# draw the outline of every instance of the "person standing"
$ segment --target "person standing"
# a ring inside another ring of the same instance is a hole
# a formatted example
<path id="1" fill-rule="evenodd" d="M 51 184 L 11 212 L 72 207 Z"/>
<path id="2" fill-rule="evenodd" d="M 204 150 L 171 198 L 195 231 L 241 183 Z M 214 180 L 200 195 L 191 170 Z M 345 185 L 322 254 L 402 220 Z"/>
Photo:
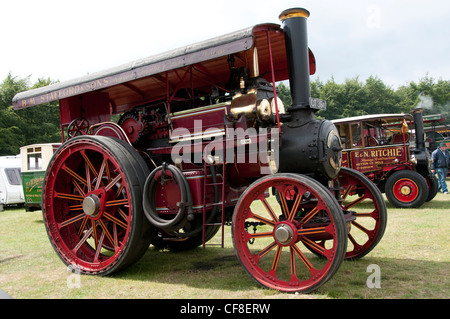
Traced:
<path id="1" fill-rule="evenodd" d="M 432 158 L 431 169 L 432 173 L 436 173 L 438 176 L 438 186 L 439 190 L 445 194 L 448 194 L 448 190 L 446 181 L 446 177 L 448 172 L 448 168 L 450 165 L 450 156 L 448 152 L 446 143 L 442 142 L 436 150 L 432 154 Z"/>

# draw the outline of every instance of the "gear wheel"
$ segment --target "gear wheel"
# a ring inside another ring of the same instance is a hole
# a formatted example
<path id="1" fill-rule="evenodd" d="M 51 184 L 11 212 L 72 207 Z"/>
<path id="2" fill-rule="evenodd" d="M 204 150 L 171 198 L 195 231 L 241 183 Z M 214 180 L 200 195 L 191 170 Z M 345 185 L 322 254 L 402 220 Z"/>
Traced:
<path id="1" fill-rule="evenodd" d="M 141 120 L 138 112 L 134 111 L 132 112 L 128 112 L 122 115 L 118 123 L 122 128 L 130 141 L 134 145 L 138 145 L 147 134 L 148 132 L 146 122 Z"/>

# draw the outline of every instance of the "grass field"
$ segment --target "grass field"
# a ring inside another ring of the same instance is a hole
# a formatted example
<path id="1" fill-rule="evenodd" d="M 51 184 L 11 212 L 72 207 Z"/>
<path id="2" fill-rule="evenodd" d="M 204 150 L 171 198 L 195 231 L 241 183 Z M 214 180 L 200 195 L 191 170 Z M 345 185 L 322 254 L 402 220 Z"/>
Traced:
<path id="1" fill-rule="evenodd" d="M 97 299 L 101 298 L 184 299 L 261 299 L 265 298 L 292 299 L 448 299 L 450 295 L 450 196 L 439 193 L 434 200 L 416 209 L 395 209 L 388 203 L 388 225 L 383 239 L 368 256 L 356 261 L 345 261 L 335 276 L 317 291 L 308 295 L 288 294 L 261 288 L 248 276 L 235 257 L 230 234 L 230 227 L 226 227 L 225 248 L 214 246 L 176 253 L 157 250 L 151 247 L 140 261 L 124 271 L 109 277 L 78 276 L 69 272 L 51 247 L 42 220 L 41 211 L 27 212 L 23 209 L 8 209 L 0 213 L 0 289 L 16 299 Z M 369 288 L 367 284 L 373 266 L 381 273 L 380 288 Z M 217 234 L 213 240 L 221 240 Z"/>

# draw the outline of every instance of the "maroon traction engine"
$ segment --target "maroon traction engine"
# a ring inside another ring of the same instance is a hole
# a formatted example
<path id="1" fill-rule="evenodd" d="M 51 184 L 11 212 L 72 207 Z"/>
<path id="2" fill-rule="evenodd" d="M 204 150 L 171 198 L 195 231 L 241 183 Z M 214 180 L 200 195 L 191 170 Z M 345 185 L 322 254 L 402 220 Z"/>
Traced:
<path id="1" fill-rule="evenodd" d="M 63 144 L 55 153 L 47 170 L 42 195 L 43 216 L 50 241 L 63 262 L 85 274 L 109 275 L 138 261 L 151 245 L 172 250 L 185 250 L 212 244 L 210 240 L 220 231 L 222 239 L 212 241 L 216 245 L 224 246 L 224 225 L 232 225 L 232 238 L 237 258 L 250 276 L 261 285 L 286 292 L 309 292 L 318 288 L 335 274 L 343 260 L 359 258 L 370 252 L 382 238 L 386 224 L 386 207 L 379 191 L 362 173 L 341 167 L 342 146 L 335 126 L 330 121 L 315 119 L 314 114 L 325 102 L 310 97 L 309 75 L 315 73 L 315 59 L 307 44 L 306 22 L 310 12 L 297 8 L 283 11 L 279 17 L 284 24 L 263 24 L 74 80 L 17 94 L 13 101 L 14 108 L 19 109 L 59 100 Z M 277 95 L 276 82 L 289 80 L 293 104 L 286 110 Z"/>

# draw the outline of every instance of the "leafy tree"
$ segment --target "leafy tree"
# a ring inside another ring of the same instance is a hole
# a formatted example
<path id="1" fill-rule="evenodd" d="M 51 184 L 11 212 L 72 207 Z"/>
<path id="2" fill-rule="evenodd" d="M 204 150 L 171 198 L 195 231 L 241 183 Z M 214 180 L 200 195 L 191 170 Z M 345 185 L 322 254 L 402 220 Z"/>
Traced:
<path id="1" fill-rule="evenodd" d="M 21 146 L 37 143 L 57 142 L 60 141 L 59 119 L 59 112 L 58 103 L 54 102 L 22 110 L 14 111 L 12 107 L 12 98 L 19 92 L 48 85 L 53 82 L 49 79 L 40 79 L 31 87 L 29 77 L 20 79 L 9 74 L 0 86 L 0 155 L 13 155 L 18 154 Z"/>

